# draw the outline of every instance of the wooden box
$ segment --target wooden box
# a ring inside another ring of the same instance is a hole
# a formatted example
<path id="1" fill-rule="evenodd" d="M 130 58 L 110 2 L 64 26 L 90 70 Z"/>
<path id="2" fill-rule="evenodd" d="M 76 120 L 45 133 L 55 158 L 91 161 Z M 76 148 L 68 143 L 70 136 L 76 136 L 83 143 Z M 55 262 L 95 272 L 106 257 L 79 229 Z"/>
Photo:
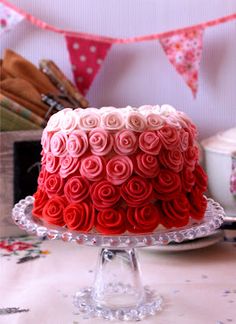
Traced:
<path id="1" fill-rule="evenodd" d="M 37 178 L 40 168 L 40 155 L 41 147 L 40 142 L 42 131 L 25 131 L 3 132 L 0 133 L 0 237 L 4 237 L 27 234 L 21 230 L 11 221 L 11 212 L 13 205 L 21 199 L 28 195 L 32 195 L 35 191 L 37 183 Z"/>

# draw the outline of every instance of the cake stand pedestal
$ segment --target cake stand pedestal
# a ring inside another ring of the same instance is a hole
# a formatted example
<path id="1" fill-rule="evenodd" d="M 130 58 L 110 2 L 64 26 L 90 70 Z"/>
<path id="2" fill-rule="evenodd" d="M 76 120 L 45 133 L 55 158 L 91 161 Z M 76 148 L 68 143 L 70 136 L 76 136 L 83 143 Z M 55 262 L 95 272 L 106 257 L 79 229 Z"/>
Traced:
<path id="1" fill-rule="evenodd" d="M 209 198 L 207 208 L 203 219 L 198 223 L 193 223 L 179 229 L 169 230 L 159 230 L 153 233 L 133 235 L 101 235 L 97 233 L 82 233 L 71 231 L 64 227 L 53 226 L 37 218 L 32 216 L 32 210 L 34 198 L 30 196 L 17 202 L 12 211 L 12 217 L 17 226 L 26 231 L 30 234 L 34 234 L 40 237 L 46 237 L 51 240 L 60 239 L 67 242 L 75 242 L 79 245 L 96 246 L 101 248 L 94 280 L 92 287 L 82 289 L 75 294 L 74 303 L 80 313 L 85 313 L 89 318 L 98 317 L 110 320 L 126 320 L 139 321 L 151 315 L 154 315 L 161 310 L 163 299 L 152 290 L 142 285 L 139 263 L 137 255 L 136 248 L 161 244 L 165 245 L 171 242 L 180 243 L 184 241 L 207 236 L 212 234 L 219 228 L 223 221 L 224 217 L 224 212 L 222 207 L 216 202 Z"/>

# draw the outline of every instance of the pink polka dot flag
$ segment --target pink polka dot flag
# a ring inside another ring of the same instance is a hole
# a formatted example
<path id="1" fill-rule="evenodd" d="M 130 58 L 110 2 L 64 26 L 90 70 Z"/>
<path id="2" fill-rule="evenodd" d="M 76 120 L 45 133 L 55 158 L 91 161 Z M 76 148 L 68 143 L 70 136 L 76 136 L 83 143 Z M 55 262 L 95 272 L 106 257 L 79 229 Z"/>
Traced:
<path id="1" fill-rule="evenodd" d="M 74 36 L 66 35 L 65 37 L 72 67 L 75 82 L 79 90 L 84 94 L 86 94 L 92 82 L 100 68 L 105 57 L 112 44 L 110 43 L 88 39 L 75 37 Z"/>
<path id="2" fill-rule="evenodd" d="M 194 97 L 195 97 L 198 89 L 198 78 L 199 68 L 201 57 L 203 45 L 203 28 L 197 28 L 199 29 L 194 29 L 173 35 L 168 37 L 164 37 L 160 38 L 160 43 L 171 64 L 175 67 L 176 71 L 182 76 L 186 83 L 192 91 Z"/>

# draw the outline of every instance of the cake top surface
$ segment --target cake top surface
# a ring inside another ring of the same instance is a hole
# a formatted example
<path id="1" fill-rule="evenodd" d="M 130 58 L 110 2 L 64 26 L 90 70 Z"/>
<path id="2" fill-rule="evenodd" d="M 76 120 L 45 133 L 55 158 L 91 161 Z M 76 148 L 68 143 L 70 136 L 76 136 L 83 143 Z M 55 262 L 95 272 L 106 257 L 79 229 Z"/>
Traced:
<path id="1" fill-rule="evenodd" d="M 137 108 L 129 106 L 122 108 L 109 107 L 95 108 L 89 108 L 83 109 L 79 108 L 74 110 L 67 108 L 51 116 L 46 127 L 45 131 L 50 132 L 64 131 L 68 133 L 76 129 L 80 129 L 85 131 L 89 131 L 97 127 L 101 127 L 109 131 L 115 131 L 123 129 L 129 129 L 136 132 L 142 132 L 146 130 L 158 130 L 165 125 L 169 125 L 177 128 L 188 127 L 191 123 L 190 119 L 182 112 L 177 111 L 174 107 L 166 104 L 161 106 L 157 105 L 152 106 L 150 105 L 144 105 Z"/>

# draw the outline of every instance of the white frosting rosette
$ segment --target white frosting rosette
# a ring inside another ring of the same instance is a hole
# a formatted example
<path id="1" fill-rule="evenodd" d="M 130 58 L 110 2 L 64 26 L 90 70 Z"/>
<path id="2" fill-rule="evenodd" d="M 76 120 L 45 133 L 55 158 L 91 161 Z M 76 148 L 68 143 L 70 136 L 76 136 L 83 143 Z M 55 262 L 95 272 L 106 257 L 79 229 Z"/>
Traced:
<path id="1" fill-rule="evenodd" d="M 76 128 L 78 120 L 77 119 L 77 114 L 71 109 L 66 109 L 65 111 L 64 109 L 64 114 L 63 118 L 61 118 L 60 124 L 61 130 L 67 133 L 70 133 Z"/>
<path id="2" fill-rule="evenodd" d="M 142 114 L 137 111 L 129 112 L 126 118 L 126 128 L 132 130 L 136 132 L 141 132 L 145 130 L 146 128 L 146 122 L 145 118 Z"/>
<path id="3" fill-rule="evenodd" d="M 57 113 L 52 115 L 49 120 L 47 124 L 46 129 L 49 132 L 55 132 L 60 130 L 61 128 L 60 122 L 63 117 L 64 114 L 66 109 L 63 110 Z"/>
<path id="4" fill-rule="evenodd" d="M 172 106 L 167 104 L 163 104 L 160 108 L 160 113 L 163 115 L 168 115 L 174 113 L 176 113 L 176 109 Z"/>
<path id="5" fill-rule="evenodd" d="M 101 116 L 100 118 L 99 110 L 94 108 L 88 108 L 84 110 L 79 112 L 78 117 L 78 122 L 80 129 L 88 131 L 100 126 Z"/>
<path id="6" fill-rule="evenodd" d="M 121 112 L 118 111 L 120 110 L 115 108 L 112 110 L 102 114 L 102 127 L 107 130 L 113 131 L 122 129 L 124 126 L 124 119 L 121 113 Z"/>

